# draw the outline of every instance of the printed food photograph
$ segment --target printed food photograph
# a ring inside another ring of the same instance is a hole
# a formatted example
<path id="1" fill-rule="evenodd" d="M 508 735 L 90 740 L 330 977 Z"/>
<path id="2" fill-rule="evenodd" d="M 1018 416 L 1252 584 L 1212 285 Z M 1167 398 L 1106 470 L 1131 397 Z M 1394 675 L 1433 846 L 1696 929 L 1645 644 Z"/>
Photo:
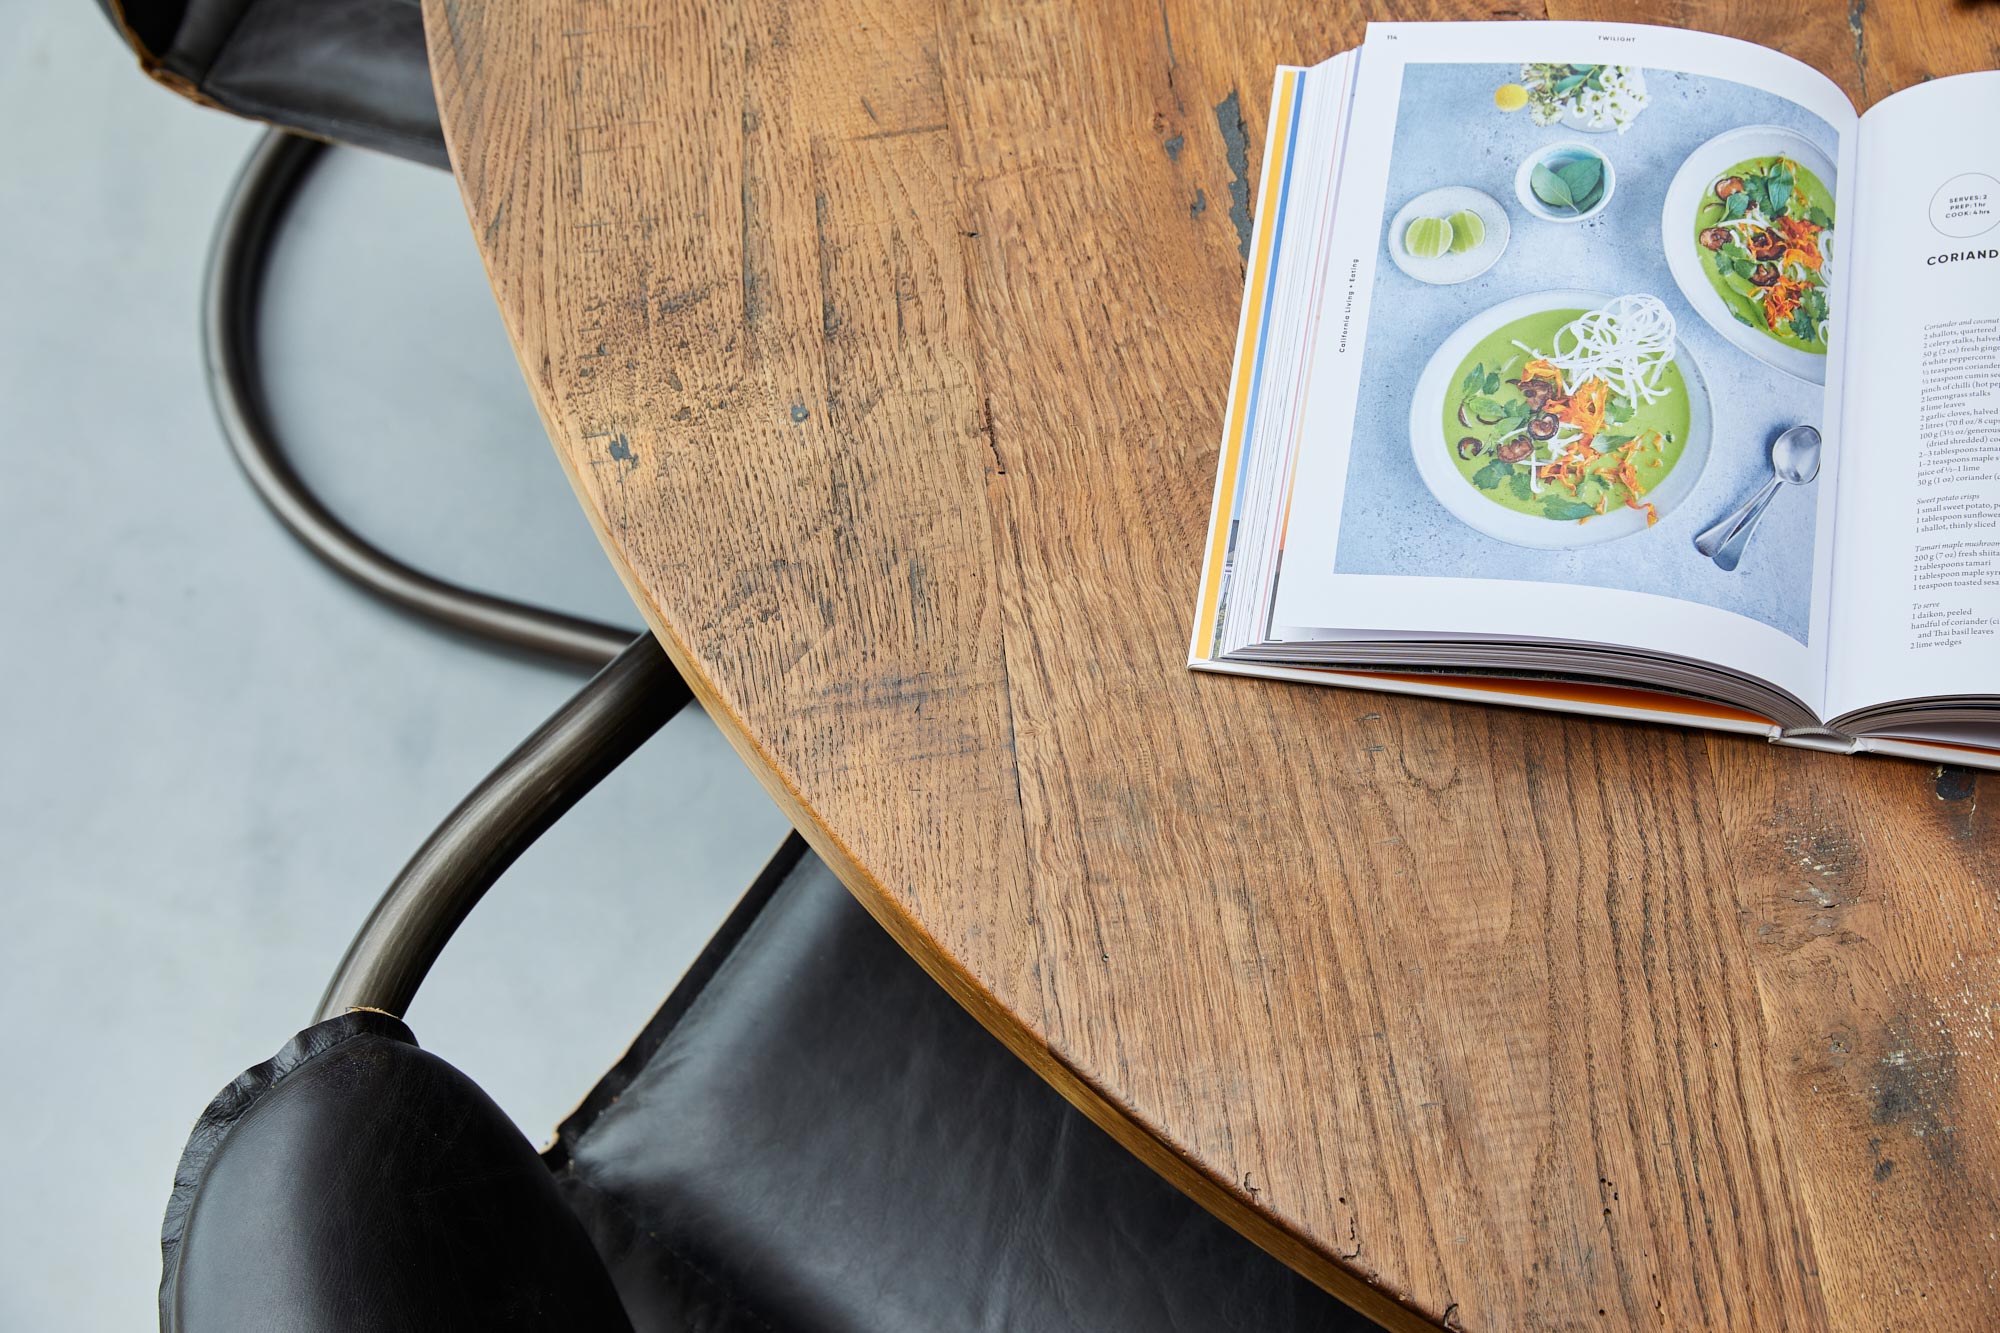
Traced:
<path id="1" fill-rule="evenodd" d="M 1696 601 L 1747 616 L 1804 641 L 1810 620 L 1818 439 L 1837 276 L 1835 133 L 1819 117 L 1768 91 L 1681 72 L 1618 65 L 1408 65 L 1398 103 L 1378 262 L 1334 568 L 1342 574 L 1468 577 L 1602 587 Z M 1738 511 L 1777 477 L 1787 482 L 1747 521 Z"/>

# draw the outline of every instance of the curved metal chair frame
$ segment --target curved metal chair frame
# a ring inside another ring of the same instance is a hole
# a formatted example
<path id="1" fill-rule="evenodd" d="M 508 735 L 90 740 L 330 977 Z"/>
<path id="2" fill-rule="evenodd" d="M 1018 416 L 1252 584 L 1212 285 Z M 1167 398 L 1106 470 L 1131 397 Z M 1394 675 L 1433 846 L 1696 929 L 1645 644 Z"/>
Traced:
<path id="1" fill-rule="evenodd" d="M 287 529 L 322 562 L 363 589 L 402 609 L 489 642 L 570 664 L 601 668 L 632 641 L 633 631 L 475 591 L 438 579 L 381 551 L 350 528 L 312 492 L 288 458 L 266 409 L 256 338 L 259 300 L 272 243 L 291 198 L 327 144 L 275 128 L 262 137 L 236 180 L 216 229 L 204 286 L 202 330 L 209 387 L 218 422 L 252 488 Z"/>
<path id="2" fill-rule="evenodd" d="M 209 387 L 219 425 L 253 490 L 296 539 L 332 570 L 395 607 L 487 642 L 565 663 L 602 669 L 490 773 L 435 830 L 387 890 L 352 943 L 322 998 L 318 1020 L 361 1007 L 401 1016 L 448 939 L 485 892 L 530 844 L 691 700 L 691 691 L 649 632 L 635 636 L 628 630 L 464 588 L 415 569 L 366 541 L 317 498 L 291 463 L 267 411 L 257 347 L 258 310 L 271 246 L 290 201 L 327 144 L 275 128 L 261 137 L 232 188 L 215 233 L 204 286 L 202 328 Z"/>
<path id="3" fill-rule="evenodd" d="M 422 980 L 460 922 L 510 864 L 550 826 L 692 699 L 689 689 L 651 634 L 637 638 L 486 777 L 429 837 L 386 892 L 351 945 L 322 1000 L 316 1022 L 356 1008 L 376 1009 L 402 1017 Z"/>

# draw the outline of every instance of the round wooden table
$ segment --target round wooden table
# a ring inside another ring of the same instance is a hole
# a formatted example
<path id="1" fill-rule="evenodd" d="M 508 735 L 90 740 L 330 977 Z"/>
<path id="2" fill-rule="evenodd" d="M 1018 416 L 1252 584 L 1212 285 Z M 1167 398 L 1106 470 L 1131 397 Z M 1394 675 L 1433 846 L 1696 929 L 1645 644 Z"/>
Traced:
<path id="1" fill-rule="evenodd" d="M 1971 775 L 1664 729 L 1200 675 L 1183 667 L 1273 65 L 1321 58 L 1357 42 L 1364 17 L 1487 17 L 1489 6 L 1113 0 L 1088 5 L 784 0 L 425 0 L 434 67 L 457 174 L 507 324 L 560 455 L 630 590 L 718 723 L 860 900 L 989 1028 L 1130 1148 L 1263 1246 L 1393 1328 L 1990 1328 L 2000 1259 L 2000 1081 L 1992 1007 L 2000 991 L 2000 840 Z M 1550 17 L 1657 18 L 1761 40 L 1816 63 L 1862 99 L 1995 60 L 2000 13 L 1992 4 L 1611 4 L 1550 4 Z"/>

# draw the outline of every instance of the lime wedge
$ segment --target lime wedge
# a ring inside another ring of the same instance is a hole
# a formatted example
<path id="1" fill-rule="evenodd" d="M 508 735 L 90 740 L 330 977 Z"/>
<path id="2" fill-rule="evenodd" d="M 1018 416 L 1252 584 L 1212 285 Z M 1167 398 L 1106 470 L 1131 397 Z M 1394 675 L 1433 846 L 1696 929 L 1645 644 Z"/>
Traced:
<path id="1" fill-rule="evenodd" d="M 1466 253 L 1475 249 L 1483 242 L 1485 234 L 1484 223 L 1477 213 L 1469 210 L 1463 210 L 1452 215 L 1448 221 L 1452 237 L 1449 248 L 1452 253 Z"/>
<path id="2" fill-rule="evenodd" d="M 1405 247 L 1410 255 L 1419 259 L 1435 259 L 1447 253 L 1453 246 L 1454 228 L 1451 222 L 1437 218 L 1419 218 L 1410 223 L 1405 236 Z"/>

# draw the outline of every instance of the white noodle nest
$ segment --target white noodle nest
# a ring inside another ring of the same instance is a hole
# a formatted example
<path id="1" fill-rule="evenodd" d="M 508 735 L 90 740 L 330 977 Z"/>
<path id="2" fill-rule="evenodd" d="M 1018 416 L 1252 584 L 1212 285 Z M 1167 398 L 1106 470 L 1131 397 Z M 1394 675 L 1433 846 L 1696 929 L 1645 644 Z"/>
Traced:
<path id="1" fill-rule="evenodd" d="M 1657 297 L 1641 294 L 1618 296 L 1599 309 L 1584 312 L 1556 333 L 1546 353 L 1515 340 L 1515 346 L 1556 366 L 1571 391 L 1592 377 L 1603 380 L 1611 392 L 1637 405 L 1650 404 L 1672 394 L 1672 388 L 1663 382 L 1666 368 L 1672 364 L 1676 334 L 1675 317 Z"/>

